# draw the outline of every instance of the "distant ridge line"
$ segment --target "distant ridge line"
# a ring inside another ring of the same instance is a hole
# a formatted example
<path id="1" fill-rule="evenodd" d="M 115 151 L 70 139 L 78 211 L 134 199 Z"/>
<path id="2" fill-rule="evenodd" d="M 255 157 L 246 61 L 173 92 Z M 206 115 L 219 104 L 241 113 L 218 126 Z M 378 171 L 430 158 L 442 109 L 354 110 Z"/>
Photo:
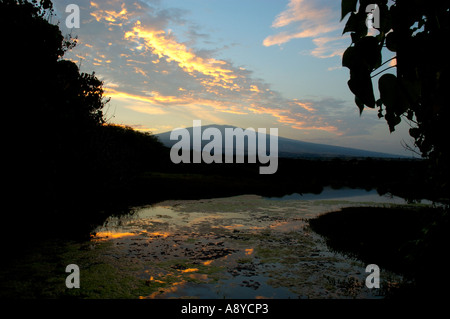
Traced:
<path id="1" fill-rule="evenodd" d="M 413 157 L 358 149 L 354 148 L 307 142 L 282 137 L 278 137 L 278 145 L 279 157 L 286 158 L 367 158 L 369 157 L 374 158 L 413 159 Z M 171 131 L 160 133 L 154 135 L 167 147 L 171 147 L 178 141 L 174 140 L 170 140 Z M 225 135 L 225 128 L 237 128 L 236 126 L 228 125 L 219 125 L 213 124 L 209 125 L 201 126 L 201 130 L 213 127 L 219 129 L 221 132 L 223 138 Z M 192 140 L 192 132 L 193 128 L 191 127 L 185 129 L 189 131 Z M 210 142 L 208 141 L 202 141 L 202 147 Z"/>

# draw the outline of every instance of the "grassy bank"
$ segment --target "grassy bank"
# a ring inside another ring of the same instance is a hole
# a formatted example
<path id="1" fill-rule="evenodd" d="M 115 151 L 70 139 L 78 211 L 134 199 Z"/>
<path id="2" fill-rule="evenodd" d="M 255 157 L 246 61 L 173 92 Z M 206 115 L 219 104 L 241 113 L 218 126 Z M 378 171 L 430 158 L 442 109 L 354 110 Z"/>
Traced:
<path id="1" fill-rule="evenodd" d="M 441 291 L 446 289 L 449 281 L 443 270 L 448 253 L 449 234 L 448 211 L 440 208 L 422 207 L 413 208 L 399 206 L 390 208 L 376 207 L 351 207 L 322 215 L 310 221 L 310 225 L 313 230 L 325 237 L 330 248 L 359 259 L 369 264 L 377 264 L 382 270 L 387 269 L 401 274 L 413 283 L 401 287 L 393 297 L 442 298 Z"/>

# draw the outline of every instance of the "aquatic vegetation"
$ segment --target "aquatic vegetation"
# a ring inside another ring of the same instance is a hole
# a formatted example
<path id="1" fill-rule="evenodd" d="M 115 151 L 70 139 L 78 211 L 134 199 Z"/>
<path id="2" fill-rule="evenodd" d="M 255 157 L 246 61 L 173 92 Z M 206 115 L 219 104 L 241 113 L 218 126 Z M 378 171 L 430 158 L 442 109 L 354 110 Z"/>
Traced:
<path id="1" fill-rule="evenodd" d="M 224 298 L 377 298 L 380 293 L 371 291 L 363 286 L 365 275 L 363 262 L 329 249 L 324 239 L 311 230 L 307 220 L 324 213 L 340 209 L 342 203 L 333 201 L 307 201 L 303 200 L 275 201 L 252 195 L 204 200 L 165 201 L 157 205 L 133 208 L 132 214 L 110 217 L 104 225 L 95 230 L 96 235 L 86 242 L 73 242 L 62 245 L 54 253 L 57 263 L 46 261 L 49 257 L 33 260 L 41 267 L 49 267 L 47 281 L 41 281 L 40 292 L 31 296 L 43 297 L 104 298 Z M 64 284 L 65 276 L 64 269 L 67 264 L 78 264 L 81 274 L 81 289 L 67 289 Z M 388 281 L 383 281 L 384 286 L 390 285 L 395 288 L 400 279 L 391 273 Z M 351 202 L 344 205 L 357 206 L 359 202 Z M 14 288 L 21 292 L 26 289 Z"/>

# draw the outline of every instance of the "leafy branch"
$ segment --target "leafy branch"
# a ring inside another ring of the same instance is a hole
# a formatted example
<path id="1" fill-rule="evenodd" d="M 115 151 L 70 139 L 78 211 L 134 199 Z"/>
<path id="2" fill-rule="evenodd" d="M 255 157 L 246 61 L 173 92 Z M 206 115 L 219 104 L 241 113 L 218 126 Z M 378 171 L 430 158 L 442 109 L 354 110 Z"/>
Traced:
<path id="1" fill-rule="evenodd" d="M 450 90 L 450 65 L 449 61 L 450 51 L 446 40 L 450 38 L 450 0 L 417 0 L 413 1 L 401 0 L 394 1 L 382 0 L 341 0 L 341 20 L 349 16 L 342 34 L 350 33 L 352 42 L 343 55 L 342 64 L 350 70 L 349 88 L 355 97 L 355 102 L 361 113 L 366 107 L 378 109 L 378 116 L 385 119 L 391 132 L 404 120 L 412 124 L 409 132 L 422 156 L 435 161 L 436 175 L 444 181 L 440 183 L 448 186 L 450 154 L 449 143 L 445 137 L 448 131 L 448 120 L 450 116 L 448 97 Z M 368 16 L 368 8 L 373 8 L 373 4 L 377 5 L 375 14 L 380 18 L 376 29 L 379 33 L 375 36 L 369 35 L 366 23 Z M 382 63 L 382 55 L 386 49 L 395 53 L 393 57 Z M 379 99 L 375 98 L 373 79 L 382 74 L 378 81 Z M 396 65 L 384 66 L 396 58 Z M 396 68 L 395 74 L 386 71 Z"/>

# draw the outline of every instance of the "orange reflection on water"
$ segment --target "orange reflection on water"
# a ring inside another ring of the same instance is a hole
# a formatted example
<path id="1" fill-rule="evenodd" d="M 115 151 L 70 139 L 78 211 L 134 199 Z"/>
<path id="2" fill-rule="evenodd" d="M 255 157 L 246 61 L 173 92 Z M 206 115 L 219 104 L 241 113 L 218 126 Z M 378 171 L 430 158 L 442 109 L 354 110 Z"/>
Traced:
<path id="1" fill-rule="evenodd" d="M 208 274 L 195 273 L 200 270 L 197 268 L 187 268 L 185 269 L 178 269 L 174 272 L 170 272 L 165 274 L 161 273 L 155 275 L 158 279 L 153 276 L 150 276 L 149 282 L 164 284 L 154 292 L 148 296 L 140 296 L 139 299 L 154 299 L 165 298 L 168 294 L 175 293 L 179 289 L 180 289 L 189 281 L 185 280 L 188 278 L 205 281 L 208 280 Z"/>
<path id="2" fill-rule="evenodd" d="M 203 265 L 207 266 L 211 264 L 214 260 L 206 260 L 208 261 L 204 261 L 203 264 Z"/>
<path id="3" fill-rule="evenodd" d="M 162 297 L 167 294 L 176 292 L 179 288 L 185 284 L 187 282 L 184 280 L 179 280 L 181 281 L 172 283 L 170 287 L 162 288 L 157 291 L 153 292 L 151 295 L 144 297 L 145 296 L 140 296 L 139 299 L 154 299 L 160 297 Z"/>
<path id="4" fill-rule="evenodd" d="M 159 231 L 154 232 L 150 232 L 144 231 L 146 234 L 152 237 L 156 237 L 167 238 L 172 233 L 168 232 L 157 232 Z"/>
<path id="5" fill-rule="evenodd" d="M 195 272 L 199 270 L 198 268 L 189 268 L 181 270 L 180 270 L 182 273 Z"/>
<path id="6" fill-rule="evenodd" d="M 275 224 L 270 225 L 270 228 L 275 229 L 282 232 L 298 231 L 304 228 L 305 222 L 300 220 L 293 220 L 289 221 L 280 221 L 273 223 Z"/>
<path id="7" fill-rule="evenodd" d="M 150 282 L 151 281 L 159 283 L 164 283 L 166 282 L 159 280 L 153 278 L 155 277 L 151 276 L 150 278 Z"/>
<path id="8" fill-rule="evenodd" d="M 135 233 L 125 232 L 117 232 L 105 231 L 103 232 L 98 232 L 93 236 L 91 236 L 95 239 L 104 240 L 121 238 L 126 237 L 133 236 L 137 235 Z"/>
<path id="9" fill-rule="evenodd" d="M 194 274 L 190 274 L 188 277 L 192 279 L 199 280 L 206 282 L 208 279 L 208 275 L 206 274 L 192 273 Z"/>
<path id="10" fill-rule="evenodd" d="M 224 228 L 229 230 L 233 230 L 238 228 L 240 227 L 244 227 L 244 225 L 242 224 L 233 224 L 231 225 L 227 225 L 217 226 L 213 228 Z"/>
<path id="11" fill-rule="evenodd" d="M 259 226 L 252 226 L 248 227 L 248 229 L 253 230 L 261 230 L 266 228 L 267 227 Z"/>
<path id="12" fill-rule="evenodd" d="M 251 255 L 254 251 L 254 249 L 252 248 L 248 248 L 250 249 L 245 249 L 245 254 L 247 255 Z"/>

